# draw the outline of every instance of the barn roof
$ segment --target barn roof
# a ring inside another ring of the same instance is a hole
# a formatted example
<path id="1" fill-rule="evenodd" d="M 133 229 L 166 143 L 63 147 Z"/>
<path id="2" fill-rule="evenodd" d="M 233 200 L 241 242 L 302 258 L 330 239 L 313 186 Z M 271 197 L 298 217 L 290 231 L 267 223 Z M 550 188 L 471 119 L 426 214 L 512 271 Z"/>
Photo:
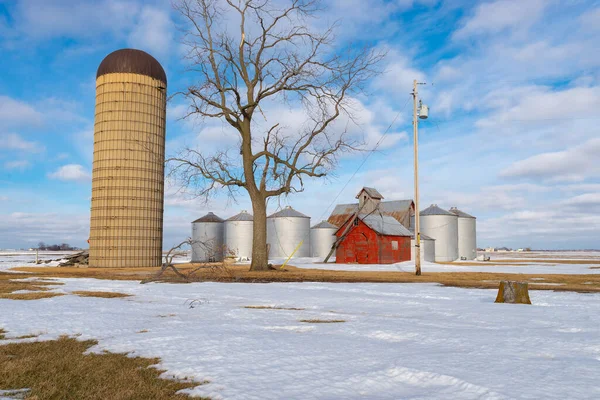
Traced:
<path id="1" fill-rule="evenodd" d="M 406 236 L 411 237 L 412 233 L 392 216 L 379 213 L 373 213 L 369 214 L 362 214 L 358 216 L 365 224 L 376 232 L 383 235 L 390 236 Z"/>
<path id="2" fill-rule="evenodd" d="M 397 221 L 401 221 L 410 216 L 413 200 L 397 200 L 395 201 L 389 201 L 381 202 L 378 207 L 379 211 L 386 215 L 394 217 Z M 359 205 L 355 203 L 353 204 L 340 204 L 336 206 L 327 221 L 339 227 L 344 224 L 351 215 L 355 214 L 358 210 Z"/>
<path id="3" fill-rule="evenodd" d="M 338 229 L 338 227 L 326 221 L 323 221 L 319 223 L 310 228 L 312 229 Z"/>
<path id="4" fill-rule="evenodd" d="M 455 214 L 449 212 L 437 206 L 437 204 L 432 204 L 431 206 L 425 209 L 420 212 L 420 216 L 440 215 L 444 215 L 455 216 Z"/>
<path id="5" fill-rule="evenodd" d="M 193 222 L 193 223 L 206 222 L 218 222 L 216 223 L 224 222 L 224 220 L 219 217 L 212 212 L 209 212 L 209 213 L 198 219 L 194 221 Z"/>
<path id="6" fill-rule="evenodd" d="M 363 187 L 356 196 L 356 198 L 359 198 L 360 195 L 364 190 L 370 198 L 376 199 L 381 199 L 385 198 L 374 188 L 368 187 Z"/>
<path id="7" fill-rule="evenodd" d="M 250 214 L 245 210 L 243 210 L 238 214 L 231 217 L 226 220 L 228 221 L 253 221 L 253 216 Z"/>
<path id="8" fill-rule="evenodd" d="M 449 211 L 449 212 L 454 214 L 461 218 L 469 218 L 476 219 L 475 217 L 467 213 L 460 210 L 455 207 L 451 207 L 451 208 Z"/>
<path id="9" fill-rule="evenodd" d="M 288 218 L 292 217 L 301 218 L 311 218 L 295 210 L 290 206 L 288 206 L 283 209 L 275 213 L 274 213 L 267 217 L 268 218 L 282 218 L 280 217 Z"/>

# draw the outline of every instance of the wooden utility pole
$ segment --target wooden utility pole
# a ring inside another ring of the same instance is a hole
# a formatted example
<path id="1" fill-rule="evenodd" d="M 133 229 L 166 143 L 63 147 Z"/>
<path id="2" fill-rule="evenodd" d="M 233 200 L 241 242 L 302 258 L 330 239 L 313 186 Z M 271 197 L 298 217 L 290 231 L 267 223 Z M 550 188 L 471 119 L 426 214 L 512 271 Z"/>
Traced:
<path id="1" fill-rule="evenodd" d="M 415 272 L 417 276 L 421 276 L 421 263 L 420 240 L 420 229 L 419 206 L 419 197 L 418 174 L 418 119 L 417 115 L 418 99 L 418 91 L 417 86 L 419 83 L 414 79 L 413 96 L 414 103 L 413 108 L 413 126 L 414 148 L 414 188 L 415 192 L 414 196 L 415 206 Z"/>

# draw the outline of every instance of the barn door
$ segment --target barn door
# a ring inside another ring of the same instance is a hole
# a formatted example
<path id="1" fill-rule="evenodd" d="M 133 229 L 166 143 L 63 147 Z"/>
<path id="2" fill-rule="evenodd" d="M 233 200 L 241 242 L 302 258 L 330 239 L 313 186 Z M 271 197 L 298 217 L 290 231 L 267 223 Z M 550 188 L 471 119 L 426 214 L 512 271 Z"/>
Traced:
<path id="1" fill-rule="evenodd" d="M 361 233 L 356 236 L 355 248 L 356 250 L 356 262 L 360 264 L 369 264 L 369 243 L 368 239 L 366 235 Z"/>

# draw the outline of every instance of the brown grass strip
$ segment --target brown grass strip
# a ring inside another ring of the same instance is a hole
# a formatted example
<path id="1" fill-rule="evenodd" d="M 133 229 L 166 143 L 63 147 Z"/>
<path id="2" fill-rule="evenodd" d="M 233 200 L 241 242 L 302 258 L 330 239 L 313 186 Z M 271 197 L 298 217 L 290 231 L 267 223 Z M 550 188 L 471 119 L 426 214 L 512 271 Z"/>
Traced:
<path id="1" fill-rule="evenodd" d="M 600 275 L 519 274 L 515 273 L 483 272 L 429 272 L 424 267 L 422 276 L 415 276 L 413 272 L 379 271 L 341 271 L 297 268 L 289 265 L 283 270 L 259 271 L 249 271 L 247 265 L 228 266 L 226 273 L 217 268 L 205 268 L 198 270 L 192 278 L 193 281 L 233 282 L 254 283 L 283 282 L 386 283 L 437 283 L 446 286 L 497 289 L 499 281 L 504 280 L 526 281 L 535 282 L 532 278 L 544 278 L 544 283 L 556 283 L 565 284 L 560 286 L 548 285 L 537 285 L 529 289 L 542 290 L 587 292 L 600 292 Z M 82 277 L 101 279 L 140 281 L 156 274 L 158 268 L 64 268 L 42 267 L 20 267 L 13 270 L 33 272 L 37 277 L 73 278 Z M 161 282 L 180 282 L 174 273 L 167 271 L 161 278 Z M 197 267 L 189 264 L 180 264 L 176 267 L 185 274 L 193 270 Z"/>
<path id="2" fill-rule="evenodd" d="M 299 322 L 316 324 L 335 323 L 343 323 L 347 321 L 343 320 L 330 320 L 312 319 L 303 319 L 305 320 L 300 320 Z"/>
<path id="3" fill-rule="evenodd" d="M 73 291 L 72 294 L 77 295 L 81 297 L 88 297 L 109 298 L 116 298 L 131 297 L 131 295 L 117 292 L 90 291 Z"/>
<path id="4" fill-rule="evenodd" d="M 0 346 L 0 389 L 11 390 L 26 388 L 31 389 L 27 398 L 36 399 L 65 399 L 90 400 L 94 399 L 129 400 L 144 400 L 148 399 L 165 400 L 191 399 L 187 396 L 175 393 L 180 390 L 193 387 L 199 384 L 190 380 L 180 381 L 162 379 L 158 376 L 164 371 L 149 367 L 160 360 L 139 357 L 131 358 L 124 354 L 107 353 L 99 354 L 82 354 L 90 347 L 98 343 L 94 341 L 81 342 L 71 338 L 61 338 L 57 340 L 27 343 L 13 343 Z"/>
<path id="5" fill-rule="evenodd" d="M 61 293 L 49 292 L 29 292 L 27 293 L 18 293 L 0 294 L 0 298 L 4 299 L 17 300 L 36 300 L 49 298 L 61 296 L 65 295 Z"/>
<path id="6" fill-rule="evenodd" d="M 6 331 L 0 328 L 0 340 L 4 340 L 5 338 Z"/>

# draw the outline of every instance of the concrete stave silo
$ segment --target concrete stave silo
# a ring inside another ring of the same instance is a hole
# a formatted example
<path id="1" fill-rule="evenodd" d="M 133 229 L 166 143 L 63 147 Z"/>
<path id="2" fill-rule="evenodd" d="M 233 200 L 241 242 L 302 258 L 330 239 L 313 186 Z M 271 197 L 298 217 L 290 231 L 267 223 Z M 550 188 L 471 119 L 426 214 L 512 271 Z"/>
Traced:
<path id="1" fill-rule="evenodd" d="M 463 257 L 469 260 L 474 260 L 477 256 L 476 233 L 476 218 L 454 207 L 453 207 L 448 211 L 458 217 L 458 257 L 462 259 Z"/>
<path id="2" fill-rule="evenodd" d="M 252 256 L 253 232 L 253 216 L 244 210 L 242 212 L 228 219 L 224 223 L 224 233 L 225 255 L 234 255 L 239 258 L 243 259 L 245 258 L 250 259 Z"/>
<path id="3" fill-rule="evenodd" d="M 450 262 L 458 259 L 458 217 L 450 212 L 442 209 L 434 204 L 420 212 L 420 227 L 421 233 L 435 239 L 435 262 Z"/>
<path id="4" fill-rule="evenodd" d="M 292 207 L 288 206 L 282 210 L 267 217 L 267 243 L 270 249 L 269 254 L 269 258 L 289 257 L 293 252 L 293 257 L 310 257 L 310 217 L 307 216 L 295 210 Z M 294 251 L 301 243 L 302 244 L 295 253 Z"/>
<path id="5" fill-rule="evenodd" d="M 192 222 L 192 262 L 218 262 L 223 260 L 224 250 L 224 220 L 210 211 L 208 214 Z"/>
<path id="6" fill-rule="evenodd" d="M 90 230 L 90 267 L 153 267 L 162 265 L 163 214 L 164 194 L 164 165 L 166 117 L 166 75 L 161 65 L 150 55 L 140 50 L 121 49 L 106 56 L 98 68 L 96 80 L 96 94 Z"/>
<path id="7" fill-rule="evenodd" d="M 322 221 L 322 222 L 310 228 L 310 231 L 311 257 L 325 258 L 330 252 L 337 238 L 335 234 L 339 228 L 326 221 Z"/>

